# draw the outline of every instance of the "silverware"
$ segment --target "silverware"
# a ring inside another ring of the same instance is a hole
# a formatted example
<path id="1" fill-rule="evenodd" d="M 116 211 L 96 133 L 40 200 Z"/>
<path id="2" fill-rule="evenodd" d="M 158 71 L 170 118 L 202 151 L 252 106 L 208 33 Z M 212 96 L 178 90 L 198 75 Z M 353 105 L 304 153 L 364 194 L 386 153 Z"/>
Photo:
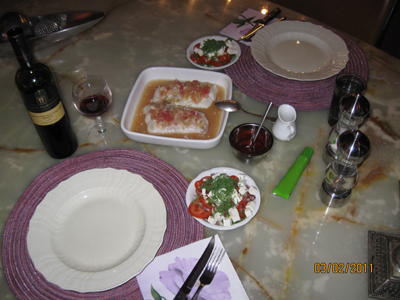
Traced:
<path id="1" fill-rule="evenodd" d="M 239 110 L 243 110 L 246 113 L 259 117 L 263 117 L 263 116 L 258 114 L 247 111 L 246 110 L 242 108 L 241 104 L 237 101 L 233 100 L 220 100 L 214 103 L 215 107 L 216 106 L 220 109 L 229 112 L 235 112 Z M 274 122 L 278 119 L 275 117 L 267 117 L 266 120 L 271 121 L 269 122 L 276 123 Z"/>
<path id="2" fill-rule="evenodd" d="M 190 293 L 193 286 L 197 280 L 206 265 L 209 258 L 213 250 L 215 241 L 215 236 L 213 236 L 205 250 L 195 266 L 187 278 L 177 294 L 174 298 L 174 300 L 185 300 L 187 299 L 187 295 Z"/>
<path id="3" fill-rule="evenodd" d="M 239 41 L 250 38 L 253 35 L 260 29 L 262 28 L 270 21 L 281 12 L 281 8 L 277 8 L 275 9 L 269 13 L 257 24 L 244 35 L 237 40 L 238 41 Z"/>
<path id="4" fill-rule="evenodd" d="M 286 20 L 286 17 L 281 17 L 281 18 L 272 23 L 272 24 L 275 23 L 285 20 Z"/>
<path id="5" fill-rule="evenodd" d="M 192 300 L 196 300 L 202 289 L 205 285 L 209 285 L 212 281 L 218 269 L 223 257 L 226 251 L 222 248 L 218 248 L 213 250 L 213 252 L 207 264 L 203 273 L 200 278 L 200 285 L 197 290 L 192 299 Z"/>
<path id="6" fill-rule="evenodd" d="M 272 105 L 272 102 L 270 102 L 265 112 L 262 120 L 254 137 L 250 145 L 246 146 L 248 148 L 254 149 L 254 145 L 261 129 L 266 118 Z"/>

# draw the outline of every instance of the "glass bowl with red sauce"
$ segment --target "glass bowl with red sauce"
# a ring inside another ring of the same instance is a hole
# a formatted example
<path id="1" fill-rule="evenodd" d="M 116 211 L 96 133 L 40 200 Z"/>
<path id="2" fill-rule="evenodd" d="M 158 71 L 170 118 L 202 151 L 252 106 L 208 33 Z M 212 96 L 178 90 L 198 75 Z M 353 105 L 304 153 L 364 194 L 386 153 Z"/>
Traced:
<path id="1" fill-rule="evenodd" d="M 258 136 L 254 144 L 254 148 L 249 147 L 250 146 L 257 131 L 260 124 L 246 123 L 236 126 L 231 132 L 229 137 L 229 141 L 232 149 L 236 156 L 241 160 L 247 164 L 256 163 L 263 159 L 267 154 L 273 145 L 273 134 L 267 129 L 263 125 Z"/>

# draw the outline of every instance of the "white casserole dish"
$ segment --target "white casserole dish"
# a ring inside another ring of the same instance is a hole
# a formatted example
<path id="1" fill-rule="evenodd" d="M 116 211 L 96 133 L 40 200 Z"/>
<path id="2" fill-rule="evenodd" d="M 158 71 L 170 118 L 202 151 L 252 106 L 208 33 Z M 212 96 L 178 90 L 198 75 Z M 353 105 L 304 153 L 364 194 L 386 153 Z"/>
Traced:
<path id="1" fill-rule="evenodd" d="M 204 140 L 178 138 L 159 136 L 134 132 L 130 130 L 134 115 L 138 104 L 141 99 L 142 93 L 148 82 L 159 79 L 168 80 L 175 80 L 186 81 L 197 80 L 203 82 L 209 82 L 221 86 L 225 91 L 225 95 L 224 99 L 231 99 L 232 95 L 232 81 L 230 77 L 223 73 L 195 69 L 166 67 L 152 67 L 142 71 L 135 83 L 133 88 L 129 96 L 122 115 L 121 127 L 125 135 L 130 139 L 138 142 L 170 146 L 200 149 L 209 149 L 215 147 L 220 141 L 225 129 L 229 113 L 223 112 L 219 130 L 215 138 Z"/>

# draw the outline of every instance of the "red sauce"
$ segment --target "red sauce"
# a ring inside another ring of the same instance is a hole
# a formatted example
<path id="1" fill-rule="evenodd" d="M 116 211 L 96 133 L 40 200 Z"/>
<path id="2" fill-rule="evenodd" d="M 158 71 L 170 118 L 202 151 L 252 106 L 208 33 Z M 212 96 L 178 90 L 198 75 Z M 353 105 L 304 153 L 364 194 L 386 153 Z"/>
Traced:
<path id="1" fill-rule="evenodd" d="M 258 128 L 254 127 L 250 128 L 251 127 L 245 128 L 241 128 L 235 140 L 234 147 L 239 151 L 244 154 L 251 155 L 259 155 L 264 153 L 268 150 L 266 146 L 265 135 L 265 130 L 262 128 L 254 144 L 254 149 L 253 147 L 249 147 L 253 141 L 253 138 Z"/>
<path id="2" fill-rule="evenodd" d="M 245 154 L 249 154 L 256 155 L 264 153 L 267 149 L 264 144 L 264 143 L 257 139 L 254 144 L 253 147 L 249 147 L 251 144 L 253 140 L 251 139 L 241 139 L 235 144 L 235 148 L 239 151 Z"/>

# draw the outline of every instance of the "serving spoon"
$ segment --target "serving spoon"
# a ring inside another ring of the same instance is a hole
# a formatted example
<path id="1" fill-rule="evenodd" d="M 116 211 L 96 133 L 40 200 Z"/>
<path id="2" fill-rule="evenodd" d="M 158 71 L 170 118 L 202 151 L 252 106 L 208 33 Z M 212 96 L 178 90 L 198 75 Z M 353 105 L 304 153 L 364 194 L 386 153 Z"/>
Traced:
<path id="1" fill-rule="evenodd" d="M 241 110 L 242 110 L 246 113 L 256 116 L 260 117 L 264 117 L 261 115 L 257 114 L 247 111 L 243 109 L 240 103 L 234 100 L 220 100 L 216 102 L 213 104 L 219 108 L 220 109 L 229 112 L 235 112 Z M 274 122 L 278 119 L 275 117 L 266 117 L 266 120 L 271 121 L 269 122 L 276 123 Z"/>
<path id="2" fill-rule="evenodd" d="M 262 127 L 265 120 L 266 119 L 270 109 L 272 105 L 272 102 L 270 102 L 268 107 L 267 108 L 265 112 L 262 120 L 254 137 L 251 144 L 246 146 L 248 148 L 254 149 L 254 144 L 257 139 L 257 138 Z"/>

